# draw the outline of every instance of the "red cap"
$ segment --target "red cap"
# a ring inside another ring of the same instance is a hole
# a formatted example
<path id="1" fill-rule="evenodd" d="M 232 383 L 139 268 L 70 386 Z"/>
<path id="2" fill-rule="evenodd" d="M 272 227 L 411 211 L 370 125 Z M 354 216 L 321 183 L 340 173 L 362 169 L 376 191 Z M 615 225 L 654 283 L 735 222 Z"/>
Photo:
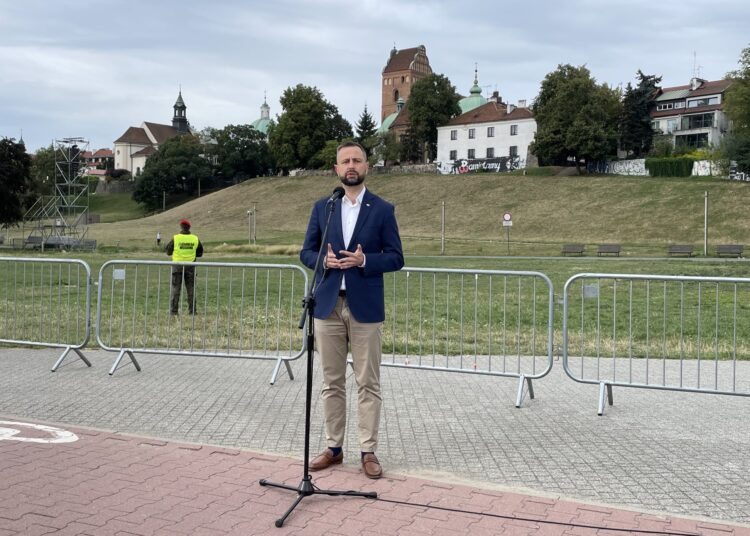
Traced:
<path id="1" fill-rule="evenodd" d="M 182 226 L 192 227 L 191 226 L 190 222 L 186 219 L 182 219 L 179 223 Z"/>

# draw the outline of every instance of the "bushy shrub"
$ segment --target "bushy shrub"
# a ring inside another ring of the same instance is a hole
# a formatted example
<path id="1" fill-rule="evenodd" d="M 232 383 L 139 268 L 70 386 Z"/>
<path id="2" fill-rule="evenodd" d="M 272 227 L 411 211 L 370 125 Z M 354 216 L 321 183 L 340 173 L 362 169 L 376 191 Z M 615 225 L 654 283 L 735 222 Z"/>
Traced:
<path id="1" fill-rule="evenodd" d="M 691 176 L 694 162 L 693 158 L 687 157 L 667 157 L 665 158 L 646 158 L 645 162 L 645 166 L 651 177 L 687 177 Z"/>

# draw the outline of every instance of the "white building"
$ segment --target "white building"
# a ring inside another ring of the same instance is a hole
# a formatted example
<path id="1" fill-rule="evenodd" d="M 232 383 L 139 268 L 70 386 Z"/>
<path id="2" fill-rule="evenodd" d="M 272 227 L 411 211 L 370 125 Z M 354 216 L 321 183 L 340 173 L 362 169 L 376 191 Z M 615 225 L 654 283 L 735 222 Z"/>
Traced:
<path id="1" fill-rule="evenodd" d="M 182 98 L 181 90 L 173 107 L 174 111 L 172 126 L 149 122 L 143 122 L 140 127 L 129 127 L 114 143 L 114 163 L 115 169 L 127 169 L 134 177 L 142 172 L 148 157 L 155 153 L 160 145 L 179 134 L 190 132 L 190 127 L 186 117 L 186 106 Z"/>
<path id="2" fill-rule="evenodd" d="M 724 95 L 731 82 L 730 80 L 708 81 L 693 77 L 688 85 L 659 89 L 650 115 L 654 132 L 669 135 L 673 138 L 673 146 L 696 148 L 710 146 L 718 146 L 722 138 L 729 128 L 729 121 L 724 112 Z"/>
<path id="3" fill-rule="evenodd" d="M 536 159 L 530 155 L 528 149 L 535 136 L 536 130 L 536 122 L 530 109 L 526 105 L 525 101 L 520 101 L 518 106 L 503 103 L 496 91 L 486 103 L 452 119 L 446 125 L 438 127 L 437 160 L 441 173 L 462 173 L 484 169 L 498 171 L 505 171 L 535 165 Z"/>

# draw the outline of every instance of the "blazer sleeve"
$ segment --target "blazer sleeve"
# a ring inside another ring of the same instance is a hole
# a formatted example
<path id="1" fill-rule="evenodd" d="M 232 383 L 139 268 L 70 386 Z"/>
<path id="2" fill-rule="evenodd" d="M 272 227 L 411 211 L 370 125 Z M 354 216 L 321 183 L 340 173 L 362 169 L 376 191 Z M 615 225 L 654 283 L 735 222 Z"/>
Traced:
<path id="1" fill-rule="evenodd" d="M 313 207 L 304 240 L 302 248 L 300 252 L 300 261 L 310 269 L 314 269 L 317 256 L 320 247 L 322 230 L 319 215 L 319 203 L 316 203 Z"/>
<path id="2" fill-rule="evenodd" d="M 395 216 L 395 208 L 390 203 L 384 202 L 383 213 L 384 211 L 381 227 L 381 234 L 382 246 L 380 252 L 376 252 L 366 253 L 366 262 L 363 270 L 365 276 L 371 276 L 399 270 L 404 266 L 404 259 L 401 241 L 397 223 Z"/>

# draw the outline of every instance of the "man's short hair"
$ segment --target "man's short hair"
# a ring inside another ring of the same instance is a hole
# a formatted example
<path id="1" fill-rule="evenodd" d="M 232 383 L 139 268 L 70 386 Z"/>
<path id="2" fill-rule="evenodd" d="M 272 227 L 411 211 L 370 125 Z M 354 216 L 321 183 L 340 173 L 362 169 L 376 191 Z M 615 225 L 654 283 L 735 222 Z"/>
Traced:
<path id="1" fill-rule="evenodd" d="M 347 141 L 342 143 L 337 147 L 336 152 L 336 156 L 343 149 L 349 147 L 355 147 L 360 149 L 366 161 L 367 157 L 367 153 L 364 147 L 360 144 L 354 141 Z"/>

